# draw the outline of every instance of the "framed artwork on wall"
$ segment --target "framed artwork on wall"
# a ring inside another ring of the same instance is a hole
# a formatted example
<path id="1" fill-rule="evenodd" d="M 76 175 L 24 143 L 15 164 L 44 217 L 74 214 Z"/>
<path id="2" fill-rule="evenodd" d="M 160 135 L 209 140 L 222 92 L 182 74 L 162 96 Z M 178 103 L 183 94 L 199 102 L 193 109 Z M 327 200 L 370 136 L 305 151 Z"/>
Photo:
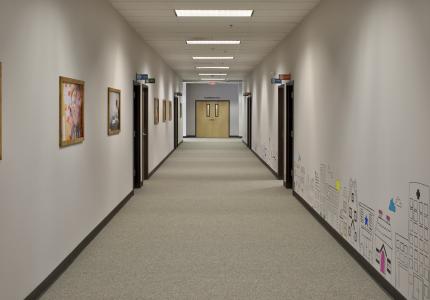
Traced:
<path id="1" fill-rule="evenodd" d="M 180 108 L 180 119 L 182 119 L 182 103 L 179 104 Z"/>
<path id="2" fill-rule="evenodd" d="M 166 122 L 167 118 L 167 100 L 163 100 L 163 122 Z"/>
<path id="3" fill-rule="evenodd" d="M 170 121 L 172 121 L 172 101 L 168 101 L 168 106 L 169 104 L 168 109 L 169 122 Z"/>
<path id="4" fill-rule="evenodd" d="M 154 98 L 154 123 L 155 125 L 159 124 L 159 100 L 158 98 Z"/>
<path id="5" fill-rule="evenodd" d="M 112 88 L 108 88 L 108 135 L 110 136 L 119 134 L 121 129 L 121 91 L 117 89 Z"/>
<path id="6" fill-rule="evenodd" d="M 0 160 L 2 160 L 2 64 L 0 61 Z"/>
<path id="7" fill-rule="evenodd" d="M 60 103 L 59 108 L 60 112 L 59 116 L 60 128 L 59 137 L 60 135 L 60 147 L 64 147 L 84 142 L 84 93 L 85 83 L 82 81 L 64 77 L 60 77 Z"/>

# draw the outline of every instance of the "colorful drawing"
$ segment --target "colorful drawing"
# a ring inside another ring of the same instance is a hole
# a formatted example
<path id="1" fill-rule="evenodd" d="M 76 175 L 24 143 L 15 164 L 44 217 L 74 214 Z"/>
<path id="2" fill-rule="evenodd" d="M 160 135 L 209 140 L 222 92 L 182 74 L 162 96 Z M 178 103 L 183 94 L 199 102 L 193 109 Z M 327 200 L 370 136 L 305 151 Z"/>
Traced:
<path id="1" fill-rule="evenodd" d="M 60 77 L 60 147 L 63 147 L 84 142 L 84 83 L 85 82 L 64 77 Z"/>
<path id="2" fill-rule="evenodd" d="M 108 89 L 108 135 L 113 135 L 118 134 L 120 133 L 121 125 L 121 91 L 117 89 L 109 88 Z"/>
<path id="3" fill-rule="evenodd" d="M 359 220 L 360 224 L 359 231 L 359 250 L 362 255 L 370 262 L 372 262 L 373 254 L 373 242 L 375 215 L 373 209 L 362 203 L 359 203 Z"/>
<path id="4" fill-rule="evenodd" d="M 396 205 L 394 201 L 394 198 L 391 198 L 389 204 L 389 209 L 391 212 L 396 213 Z"/>
<path id="5" fill-rule="evenodd" d="M 381 209 L 376 223 L 374 239 L 375 259 L 376 265 L 377 263 L 377 268 L 380 272 L 389 281 L 391 281 L 392 273 L 392 254 L 393 248 L 392 243 L 393 241 L 392 236 L 391 219 L 389 215 L 384 215 Z"/>

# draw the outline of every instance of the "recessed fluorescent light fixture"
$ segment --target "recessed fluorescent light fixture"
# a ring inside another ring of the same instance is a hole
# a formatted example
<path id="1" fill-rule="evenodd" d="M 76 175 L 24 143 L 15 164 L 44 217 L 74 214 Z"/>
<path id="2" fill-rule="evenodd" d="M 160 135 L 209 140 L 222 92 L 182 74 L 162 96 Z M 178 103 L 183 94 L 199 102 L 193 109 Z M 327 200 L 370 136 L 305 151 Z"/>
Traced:
<path id="1" fill-rule="evenodd" d="M 254 11 L 252 10 L 175 10 L 175 13 L 177 17 L 252 17 Z"/>
<path id="2" fill-rule="evenodd" d="M 193 57 L 193 60 L 233 60 L 234 58 L 233 56 L 229 56 L 215 57 L 206 57 L 200 56 L 197 56 Z"/>
<path id="3" fill-rule="evenodd" d="M 227 74 L 215 73 L 200 73 L 199 76 L 227 76 Z"/>
<path id="4" fill-rule="evenodd" d="M 203 78 L 200 80 L 205 81 L 224 81 L 227 79 L 223 78 Z"/>
<path id="5" fill-rule="evenodd" d="M 237 40 L 224 41 L 206 40 L 188 40 L 185 42 L 189 45 L 238 45 L 242 42 L 241 41 Z"/>
<path id="6" fill-rule="evenodd" d="M 227 69 L 227 70 L 231 68 L 227 66 L 202 66 L 200 67 L 196 67 L 196 69 Z"/>

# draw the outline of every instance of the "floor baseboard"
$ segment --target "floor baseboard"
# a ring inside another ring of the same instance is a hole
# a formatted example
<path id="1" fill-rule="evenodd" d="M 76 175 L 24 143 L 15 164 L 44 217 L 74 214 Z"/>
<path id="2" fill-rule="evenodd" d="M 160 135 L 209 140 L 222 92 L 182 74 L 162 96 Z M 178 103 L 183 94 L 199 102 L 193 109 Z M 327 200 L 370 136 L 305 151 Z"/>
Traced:
<path id="1" fill-rule="evenodd" d="M 278 173 L 271 168 L 256 152 L 252 149 L 248 148 L 247 144 L 242 140 L 242 141 L 253 154 L 263 163 L 276 178 L 276 179 L 280 179 L 278 177 Z"/>
<path id="2" fill-rule="evenodd" d="M 305 201 L 300 195 L 293 191 L 293 195 L 314 217 L 332 236 L 361 266 L 386 292 L 396 299 L 406 300 L 406 298 L 381 275 L 370 263 L 331 226 L 319 213 L 314 210 L 312 206 Z"/>
<path id="3" fill-rule="evenodd" d="M 67 269 L 80 254 L 91 242 L 103 229 L 112 219 L 125 205 L 134 195 L 134 191 L 132 191 L 100 222 L 90 233 L 89 233 L 69 255 L 49 274 L 47 278 L 34 289 L 24 300 L 32 300 L 39 299 L 49 288 Z"/>
<path id="4" fill-rule="evenodd" d="M 179 147 L 182 143 L 182 141 L 178 146 L 178 148 L 172 150 L 158 165 L 149 173 L 148 178 L 149 180 L 155 173 L 164 163 Z"/>

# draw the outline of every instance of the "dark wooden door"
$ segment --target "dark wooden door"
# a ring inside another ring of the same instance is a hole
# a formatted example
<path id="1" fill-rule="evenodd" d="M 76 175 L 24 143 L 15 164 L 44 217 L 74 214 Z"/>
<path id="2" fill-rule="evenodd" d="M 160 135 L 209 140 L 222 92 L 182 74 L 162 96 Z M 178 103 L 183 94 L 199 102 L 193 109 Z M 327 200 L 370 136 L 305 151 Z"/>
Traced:
<path id="1" fill-rule="evenodd" d="M 179 101 L 178 97 L 174 97 L 174 147 L 175 149 L 178 147 L 179 141 Z"/>
<path id="2" fill-rule="evenodd" d="M 247 98 L 247 145 L 249 149 L 252 149 L 252 98 L 251 96 Z"/>
<path id="3" fill-rule="evenodd" d="M 290 189 L 293 188 L 293 179 L 294 149 L 294 88 L 294 82 L 291 82 L 286 85 L 286 100 L 285 107 L 286 129 L 285 152 L 285 175 L 284 186 Z"/>
<path id="4" fill-rule="evenodd" d="M 145 180 L 149 178 L 149 172 L 148 168 L 149 162 L 149 111 L 149 104 L 148 87 L 144 85 L 142 88 L 142 92 L 143 110 L 142 115 L 143 113 L 143 125 L 142 123 L 143 131 L 143 147 L 142 151 L 143 163 L 143 177 Z"/>
<path id="5" fill-rule="evenodd" d="M 285 114 L 284 106 L 285 100 L 285 85 L 281 85 L 278 89 L 278 177 L 281 181 L 282 180 L 284 179 L 284 145 L 285 143 L 284 138 Z"/>
<path id="6" fill-rule="evenodd" d="M 143 183 L 142 172 L 142 158 L 141 154 L 142 148 L 142 132 L 141 128 L 142 106 L 141 94 L 142 90 L 141 84 L 135 82 L 133 85 L 133 124 L 134 128 L 133 135 L 133 171 L 133 184 L 134 188 L 141 188 Z"/>

